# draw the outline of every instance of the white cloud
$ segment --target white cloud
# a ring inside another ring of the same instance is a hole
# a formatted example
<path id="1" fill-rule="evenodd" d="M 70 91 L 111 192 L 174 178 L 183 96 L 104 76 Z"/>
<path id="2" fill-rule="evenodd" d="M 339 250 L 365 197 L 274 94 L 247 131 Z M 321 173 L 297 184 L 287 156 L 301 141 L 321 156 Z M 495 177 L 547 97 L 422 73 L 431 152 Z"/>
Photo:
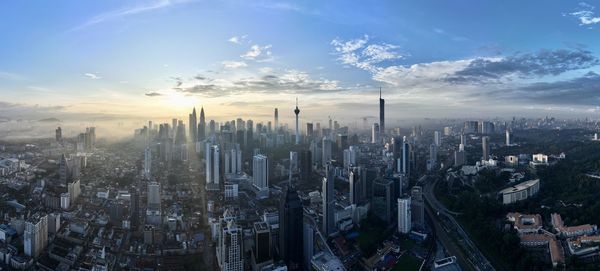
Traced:
<path id="1" fill-rule="evenodd" d="M 443 61 L 427 63 L 418 63 L 407 67 L 399 65 L 395 65 L 377 69 L 373 74 L 373 79 L 377 81 L 384 82 L 396 86 L 413 86 L 419 84 L 426 84 L 441 80 L 453 74 L 466 68 L 471 63 L 472 59 L 466 59 L 468 60 L 447 61 Z"/>
<path id="2" fill-rule="evenodd" d="M 233 69 L 237 68 L 246 67 L 248 66 L 245 62 L 241 61 L 222 61 L 222 64 L 224 68 Z"/>
<path id="3" fill-rule="evenodd" d="M 90 79 L 97 80 L 103 78 L 93 73 L 85 73 L 84 75 L 90 78 Z"/>
<path id="4" fill-rule="evenodd" d="M 23 80 L 26 78 L 22 75 L 10 72 L 0 71 L 0 79 L 13 80 L 17 81 L 22 80 Z"/>
<path id="5" fill-rule="evenodd" d="M 247 35 L 244 35 L 240 36 L 234 36 L 227 40 L 230 42 L 236 44 L 242 44 L 246 42 Z"/>
<path id="6" fill-rule="evenodd" d="M 399 47 L 395 45 L 385 43 L 377 44 L 369 44 L 369 39 L 368 35 L 365 35 L 361 38 L 345 41 L 338 38 L 331 41 L 331 44 L 334 48 L 335 52 L 338 56 L 338 61 L 344 64 L 353 66 L 368 71 L 374 72 L 378 69 L 376 64 L 386 61 L 400 59 L 405 56 L 396 51 Z"/>
<path id="7" fill-rule="evenodd" d="M 580 6 L 580 10 L 570 13 L 569 14 L 574 17 L 578 19 L 580 21 L 580 25 L 584 26 L 585 25 L 593 25 L 599 23 L 600 23 L 600 16 L 595 16 L 595 15 L 594 11 L 595 7 L 584 2 L 580 2 L 579 5 Z"/>
<path id="8" fill-rule="evenodd" d="M 255 60 L 261 62 L 272 60 L 272 52 L 269 50 L 273 47 L 270 45 L 261 46 L 256 44 L 252 45 L 248 51 L 242 55 L 240 57 L 247 60 Z"/>

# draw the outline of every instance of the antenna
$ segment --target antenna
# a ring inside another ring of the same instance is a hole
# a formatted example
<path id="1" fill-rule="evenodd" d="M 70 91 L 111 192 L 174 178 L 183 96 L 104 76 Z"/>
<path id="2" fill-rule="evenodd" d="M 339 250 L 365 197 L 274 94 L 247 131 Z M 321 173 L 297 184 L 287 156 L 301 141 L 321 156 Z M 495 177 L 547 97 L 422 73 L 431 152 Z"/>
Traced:
<path id="1" fill-rule="evenodd" d="M 380 86 L 380 100 L 382 96 L 382 89 Z"/>
<path id="2" fill-rule="evenodd" d="M 298 97 L 296 97 L 296 108 L 298 105 Z"/>

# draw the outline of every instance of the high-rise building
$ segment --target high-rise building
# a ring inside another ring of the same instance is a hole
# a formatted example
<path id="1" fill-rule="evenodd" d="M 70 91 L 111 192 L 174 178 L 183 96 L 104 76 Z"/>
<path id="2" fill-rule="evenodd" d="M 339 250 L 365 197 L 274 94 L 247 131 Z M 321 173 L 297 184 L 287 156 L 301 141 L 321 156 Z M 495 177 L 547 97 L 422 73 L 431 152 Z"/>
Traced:
<path id="1" fill-rule="evenodd" d="M 325 168 L 326 176 L 322 181 L 322 199 L 323 213 L 322 211 L 323 219 L 323 227 L 322 231 L 325 236 L 329 236 L 335 232 L 334 213 L 335 210 L 334 183 L 335 180 L 334 171 L 330 163 L 328 163 Z"/>
<path id="2" fill-rule="evenodd" d="M 308 139 L 309 137 L 309 139 L 313 137 L 314 136 L 314 132 L 313 123 L 306 123 L 306 135 Z"/>
<path id="3" fill-rule="evenodd" d="M 301 182 L 305 183 L 309 182 L 312 175 L 312 170 L 313 166 L 312 163 L 312 155 L 311 151 L 307 150 L 301 150 L 299 153 L 299 162 L 300 166 L 299 170 L 300 180 Z"/>
<path id="4" fill-rule="evenodd" d="M 353 204 L 357 205 L 361 202 L 362 198 L 362 187 L 360 175 L 360 169 L 358 168 L 354 168 L 350 171 L 349 176 L 349 193 L 350 203 Z"/>
<path id="5" fill-rule="evenodd" d="M 381 136 L 385 136 L 386 131 L 385 130 L 385 101 L 382 97 L 381 92 L 381 88 L 380 88 L 379 107 L 379 135 Z"/>
<path id="6" fill-rule="evenodd" d="M 403 174 L 408 177 L 410 173 L 410 154 L 411 150 L 410 149 L 410 145 L 407 140 L 405 136 L 403 139 L 402 148 L 402 158 L 401 156 L 402 172 Z"/>
<path id="7" fill-rule="evenodd" d="M 466 160 L 464 148 L 462 149 L 456 150 L 454 154 L 454 166 L 461 166 L 465 164 Z"/>
<path id="8" fill-rule="evenodd" d="M 253 226 L 254 240 L 254 245 L 252 249 L 252 254 L 254 258 L 254 262 L 257 264 L 263 263 L 272 259 L 272 251 L 271 246 L 272 240 L 269 223 L 262 221 L 260 222 L 255 222 Z"/>
<path id="9" fill-rule="evenodd" d="M 431 144 L 430 146 L 430 150 L 429 154 L 432 164 L 436 164 L 437 163 L 438 149 L 438 145 L 434 144 Z"/>
<path id="10" fill-rule="evenodd" d="M 482 139 L 482 160 L 488 160 L 489 158 L 490 153 L 489 138 L 488 136 L 483 136 Z"/>
<path id="11" fill-rule="evenodd" d="M 220 180 L 220 150 L 218 145 L 213 145 L 208 142 L 206 143 L 205 162 L 206 181 L 207 187 L 210 183 L 214 186 L 218 187 Z"/>
<path id="12" fill-rule="evenodd" d="M 418 228 L 423 229 L 425 225 L 424 203 L 422 187 L 420 186 L 414 186 L 411 191 L 411 221 L 414 226 Z"/>
<path id="13" fill-rule="evenodd" d="M 278 108 L 275 108 L 274 111 L 274 118 L 275 132 L 278 132 L 279 130 L 279 123 Z"/>
<path id="14" fill-rule="evenodd" d="M 304 216 L 303 223 L 303 265 L 305 268 L 305 270 L 310 270 L 312 257 L 314 256 L 315 246 L 315 234 L 316 230 L 314 220 L 308 216 Z"/>
<path id="15" fill-rule="evenodd" d="M 147 205 L 149 209 L 158 210 L 160 209 L 161 205 L 160 188 L 160 184 L 156 182 L 152 182 L 147 185 Z"/>
<path id="16" fill-rule="evenodd" d="M 412 227 L 411 218 L 412 220 L 411 207 L 411 200 L 410 196 L 405 198 L 399 198 L 397 199 L 398 211 L 398 232 L 406 234 L 410 233 Z"/>
<path id="17" fill-rule="evenodd" d="M 198 137 L 198 133 L 197 116 L 195 106 L 191 114 L 189 114 L 189 121 L 188 125 L 189 129 L 189 138 L 190 142 L 196 142 Z"/>
<path id="18" fill-rule="evenodd" d="M 327 163 L 331 161 L 332 157 L 332 144 L 331 140 L 327 137 L 325 135 L 322 140 L 322 160 L 321 158 L 324 168 L 327 164 Z"/>
<path id="19" fill-rule="evenodd" d="M 301 201 L 295 188 L 290 184 L 285 190 L 281 203 L 279 213 L 279 250 L 282 258 L 289 270 L 302 270 L 303 250 L 301 245 L 303 242 L 302 238 L 303 222 L 303 209 Z"/>
<path id="20" fill-rule="evenodd" d="M 297 145 L 300 144 L 300 140 L 299 123 L 299 115 L 300 111 L 298 107 L 298 101 L 296 97 L 296 107 L 294 111 L 296 119 L 294 120 L 296 120 L 295 125 L 296 123 L 295 141 L 296 146 Z"/>
<path id="21" fill-rule="evenodd" d="M 344 150 L 343 154 L 343 158 L 344 168 L 347 169 L 352 166 L 356 166 L 357 164 L 358 151 L 358 147 L 356 146 L 350 146 L 348 149 Z"/>
<path id="22" fill-rule="evenodd" d="M 372 127 L 372 133 L 371 143 L 379 143 L 380 133 L 380 127 L 378 123 L 374 123 Z"/>
<path id="23" fill-rule="evenodd" d="M 35 258 L 37 258 L 47 245 L 48 241 L 48 216 L 45 214 L 40 214 L 38 213 L 27 219 L 25 223 L 25 227 L 24 231 L 23 238 L 24 251 L 25 255 Z"/>
<path id="24" fill-rule="evenodd" d="M 472 134 L 477 133 L 478 129 L 478 122 L 476 121 L 465 121 L 464 126 L 463 132 L 467 134 Z"/>
<path id="25" fill-rule="evenodd" d="M 268 188 L 268 180 L 269 176 L 268 159 L 265 155 L 260 154 L 253 157 L 253 183 L 257 188 L 262 189 Z"/>
<path id="26" fill-rule="evenodd" d="M 387 223 L 392 223 L 394 215 L 393 201 L 394 197 L 394 189 L 395 191 L 394 183 L 392 180 L 384 178 L 379 178 L 374 180 L 372 186 L 373 191 L 373 195 L 371 198 L 371 207 L 374 214 Z"/>
<path id="27" fill-rule="evenodd" d="M 68 161 L 65 154 L 62 154 L 61 159 L 59 163 L 59 180 L 61 184 L 67 185 L 71 178 L 70 179 L 71 172 L 69 166 Z"/>
<path id="28" fill-rule="evenodd" d="M 440 131 L 434 131 L 434 144 L 439 147 L 442 143 L 442 139 Z"/>
<path id="29" fill-rule="evenodd" d="M 202 106 L 200 113 L 200 119 L 198 124 L 197 133 L 197 141 L 202 141 L 206 139 L 206 124 L 205 115 L 203 107 Z"/>
<path id="30" fill-rule="evenodd" d="M 62 141 L 62 129 L 61 127 L 57 127 L 55 131 L 55 137 L 57 142 L 61 143 Z"/>
<path id="31" fill-rule="evenodd" d="M 233 148 L 226 152 L 225 153 L 224 157 L 225 163 L 225 173 L 228 174 L 241 174 L 242 170 L 242 151 L 240 148 L 239 144 L 235 144 Z"/>
<path id="32" fill-rule="evenodd" d="M 152 155 L 151 150 L 148 146 L 145 150 L 144 155 L 144 166 L 143 173 L 144 171 L 144 176 L 148 181 L 151 177 L 151 173 Z"/>
<path id="33" fill-rule="evenodd" d="M 244 271 L 243 243 L 242 228 L 237 225 L 234 220 L 225 222 L 224 220 L 222 223 L 217 249 L 217 258 L 219 267 L 223 271 Z"/>
<path id="34" fill-rule="evenodd" d="M 506 146 L 511 146 L 511 133 L 509 129 L 508 128 L 505 132 L 505 142 Z"/>
<path id="35" fill-rule="evenodd" d="M 461 133 L 460 138 L 460 143 L 463 147 L 467 145 L 466 144 L 467 141 L 465 133 Z"/>

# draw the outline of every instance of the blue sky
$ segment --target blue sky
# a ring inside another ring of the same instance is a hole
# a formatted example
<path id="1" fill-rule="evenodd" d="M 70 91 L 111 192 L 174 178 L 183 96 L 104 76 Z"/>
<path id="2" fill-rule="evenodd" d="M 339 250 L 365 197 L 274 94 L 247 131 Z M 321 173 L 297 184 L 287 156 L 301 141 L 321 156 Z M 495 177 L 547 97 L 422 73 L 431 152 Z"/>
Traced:
<path id="1" fill-rule="evenodd" d="M 166 117 L 185 114 L 191 106 L 203 105 L 216 118 L 226 118 L 246 114 L 257 118 L 270 116 L 273 107 L 292 107 L 295 96 L 299 97 L 305 118 L 318 120 L 333 112 L 338 118 L 355 119 L 376 114 L 378 88 L 383 87 L 390 118 L 507 116 L 518 115 L 546 115 L 595 116 L 600 98 L 599 52 L 600 2 L 554 1 L 331 1 L 158 1 L 14 1 L 0 4 L 0 115 L 16 116 L 32 106 L 39 114 L 99 114 L 140 117 Z"/>

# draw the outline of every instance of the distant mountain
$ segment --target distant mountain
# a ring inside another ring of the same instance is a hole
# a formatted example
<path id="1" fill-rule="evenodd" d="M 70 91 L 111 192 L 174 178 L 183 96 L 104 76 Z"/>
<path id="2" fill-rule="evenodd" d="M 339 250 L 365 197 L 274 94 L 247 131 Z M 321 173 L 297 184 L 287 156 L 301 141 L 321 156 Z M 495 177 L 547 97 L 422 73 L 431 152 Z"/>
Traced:
<path id="1" fill-rule="evenodd" d="M 40 119 L 39 122 L 60 122 L 62 121 L 56 118 L 46 118 L 44 119 Z"/>

